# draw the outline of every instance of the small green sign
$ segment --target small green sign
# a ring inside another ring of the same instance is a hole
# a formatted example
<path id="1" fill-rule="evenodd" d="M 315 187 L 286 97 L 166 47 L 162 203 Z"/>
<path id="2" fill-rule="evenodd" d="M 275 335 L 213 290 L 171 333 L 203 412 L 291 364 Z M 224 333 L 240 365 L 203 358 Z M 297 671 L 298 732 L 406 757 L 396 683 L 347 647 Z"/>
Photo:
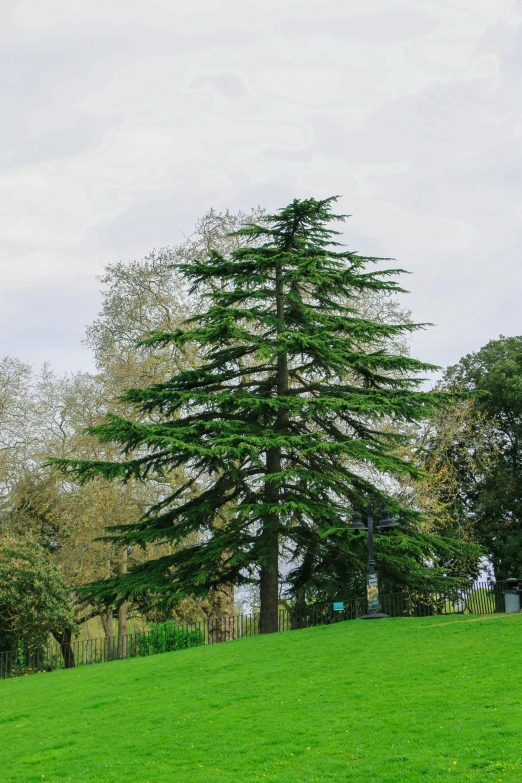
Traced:
<path id="1" fill-rule="evenodd" d="M 340 601 L 338 602 L 333 602 L 333 610 L 336 611 L 343 611 L 345 607 L 344 602 Z"/>

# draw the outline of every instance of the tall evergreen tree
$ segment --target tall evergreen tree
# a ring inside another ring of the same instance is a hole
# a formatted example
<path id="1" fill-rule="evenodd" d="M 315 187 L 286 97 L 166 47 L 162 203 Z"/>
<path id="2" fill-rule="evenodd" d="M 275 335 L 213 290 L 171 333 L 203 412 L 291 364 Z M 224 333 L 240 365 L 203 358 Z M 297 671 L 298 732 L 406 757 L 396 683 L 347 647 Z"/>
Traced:
<path id="1" fill-rule="evenodd" d="M 140 412 L 134 422 L 113 414 L 89 431 L 101 441 L 121 446 L 122 461 L 51 460 L 81 481 L 101 475 L 110 480 L 144 479 L 182 468 L 190 477 L 178 490 L 150 509 L 137 524 L 113 526 L 110 538 L 120 544 L 145 546 L 152 541 L 186 542 L 197 532 L 198 542 L 181 546 L 174 554 L 131 568 L 126 574 L 89 586 L 91 595 L 109 603 L 148 596 L 163 604 L 228 583 L 241 584 L 258 578 L 263 632 L 277 631 L 280 557 L 293 564 L 291 580 L 296 591 L 310 578 L 315 566 L 325 574 L 353 551 L 358 536 L 346 527 L 354 510 L 369 502 L 386 502 L 402 518 L 403 528 L 387 538 L 388 567 L 398 573 L 408 557 L 420 573 L 433 542 L 415 530 L 415 512 L 399 508 L 376 484 L 371 476 L 419 475 L 413 464 L 392 454 L 401 436 L 387 424 L 421 419 L 448 401 L 446 395 L 419 390 L 423 379 L 415 375 L 435 367 L 388 350 L 392 337 L 418 329 L 423 325 L 378 323 L 358 317 L 357 301 L 365 291 L 402 292 L 390 276 L 403 270 L 366 270 L 367 266 L 383 259 L 360 256 L 342 249 L 331 223 L 345 219 L 331 212 L 336 198 L 320 200 L 295 200 L 283 210 L 237 232 L 245 242 L 227 258 L 214 250 L 207 259 L 176 265 L 195 291 L 209 303 L 206 311 L 187 319 L 182 329 L 155 333 L 146 340 L 147 345 L 195 345 L 202 359 L 200 367 L 179 372 L 164 383 L 128 390 L 121 399 Z M 362 554 L 352 555 L 363 569 Z"/>

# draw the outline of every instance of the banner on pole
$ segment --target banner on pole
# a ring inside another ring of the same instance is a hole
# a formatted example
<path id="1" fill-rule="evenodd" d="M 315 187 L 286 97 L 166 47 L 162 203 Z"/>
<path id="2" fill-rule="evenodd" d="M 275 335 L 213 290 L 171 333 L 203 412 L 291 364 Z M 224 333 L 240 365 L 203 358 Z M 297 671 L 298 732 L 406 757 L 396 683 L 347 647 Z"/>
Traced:
<path id="1" fill-rule="evenodd" d="M 378 573 L 369 573 L 367 576 L 367 602 L 368 610 L 374 611 L 378 611 L 380 607 L 379 597 L 378 580 Z"/>

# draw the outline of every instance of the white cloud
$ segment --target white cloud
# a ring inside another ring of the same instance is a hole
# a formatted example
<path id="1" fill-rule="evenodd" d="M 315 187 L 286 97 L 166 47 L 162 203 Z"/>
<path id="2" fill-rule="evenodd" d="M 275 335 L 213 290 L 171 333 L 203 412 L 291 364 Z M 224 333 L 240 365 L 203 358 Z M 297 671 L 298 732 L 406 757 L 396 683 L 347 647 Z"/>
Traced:
<path id="1" fill-rule="evenodd" d="M 274 209 L 294 197 L 344 194 L 342 208 L 353 216 L 346 226 L 347 241 L 363 253 L 391 255 L 416 274 L 408 280 L 415 318 L 436 320 L 441 326 L 417 339 L 428 359 L 431 345 L 450 362 L 466 344 L 475 349 L 485 337 L 520 330 L 515 307 L 508 305 L 520 285 L 515 278 L 522 219 L 520 199 L 522 113 L 520 44 L 522 17 L 516 0 L 324 0 L 225 0 L 153 0 L 147 3 L 118 0 L 14 0 L 0 9 L 0 40 L 5 42 L 0 68 L 0 97 L 4 111 L 0 167 L 0 276 L 8 288 L 11 305 L 22 300 L 34 281 L 28 323 L 38 320 L 38 289 L 44 310 L 50 294 L 69 296 L 76 275 L 94 276 L 108 261 L 141 255 L 154 246 L 177 241 L 208 207 L 242 209 L 261 203 Z M 71 361 L 71 345 L 59 347 L 59 328 L 49 328 L 57 364 Z M 92 309 L 92 296 L 82 315 L 80 288 L 74 288 L 75 308 L 68 315 L 83 327 Z M 3 345 L 21 346 L 13 320 L 4 322 Z"/>

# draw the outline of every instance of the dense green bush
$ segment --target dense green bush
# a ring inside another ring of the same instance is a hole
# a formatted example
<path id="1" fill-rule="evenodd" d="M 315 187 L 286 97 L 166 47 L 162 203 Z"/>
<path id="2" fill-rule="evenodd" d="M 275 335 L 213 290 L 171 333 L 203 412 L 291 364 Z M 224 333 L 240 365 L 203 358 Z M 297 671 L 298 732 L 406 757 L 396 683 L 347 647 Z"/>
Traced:
<path id="1" fill-rule="evenodd" d="M 173 651 L 203 645 L 205 640 L 203 631 L 198 627 L 183 627 L 175 626 L 172 620 L 165 622 L 151 625 L 148 633 L 140 635 L 136 640 L 136 655 L 147 655 Z"/>
<path id="2" fill-rule="evenodd" d="M 45 646 L 51 633 L 63 634 L 65 629 L 76 633 L 77 627 L 69 602 L 69 592 L 60 569 L 41 545 L 29 539 L 17 539 L 4 533 L 0 537 L 0 651 L 33 650 Z"/>

